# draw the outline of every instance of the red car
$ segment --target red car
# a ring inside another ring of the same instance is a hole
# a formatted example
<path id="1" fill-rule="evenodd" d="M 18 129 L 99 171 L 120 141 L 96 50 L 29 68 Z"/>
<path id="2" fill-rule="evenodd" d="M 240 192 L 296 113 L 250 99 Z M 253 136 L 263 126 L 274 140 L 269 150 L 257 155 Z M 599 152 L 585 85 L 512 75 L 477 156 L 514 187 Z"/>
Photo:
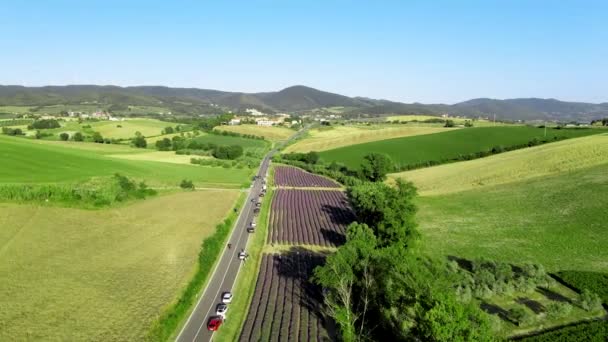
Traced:
<path id="1" fill-rule="evenodd" d="M 216 317 L 211 317 L 209 320 L 207 327 L 209 331 L 217 331 L 223 322 L 222 318 L 219 316 L 214 316 Z"/>

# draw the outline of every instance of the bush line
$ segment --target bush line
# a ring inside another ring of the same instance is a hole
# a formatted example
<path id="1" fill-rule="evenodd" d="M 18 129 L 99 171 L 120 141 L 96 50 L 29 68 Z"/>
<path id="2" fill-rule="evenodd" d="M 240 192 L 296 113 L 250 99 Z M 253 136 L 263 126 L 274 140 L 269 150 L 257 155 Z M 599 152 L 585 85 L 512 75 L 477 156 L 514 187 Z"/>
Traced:
<path id="1" fill-rule="evenodd" d="M 197 297 L 207 280 L 218 259 L 232 228 L 233 224 L 239 215 L 233 209 L 229 216 L 221 223 L 217 225 L 215 233 L 203 241 L 198 257 L 198 264 L 194 275 L 177 301 L 168 307 L 153 324 L 148 336 L 150 341 L 167 341 L 174 334 L 180 323 L 187 315 L 191 307 L 196 303 Z M 243 193 L 238 200 L 236 208 L 243 205 L 245 197 Z"/>

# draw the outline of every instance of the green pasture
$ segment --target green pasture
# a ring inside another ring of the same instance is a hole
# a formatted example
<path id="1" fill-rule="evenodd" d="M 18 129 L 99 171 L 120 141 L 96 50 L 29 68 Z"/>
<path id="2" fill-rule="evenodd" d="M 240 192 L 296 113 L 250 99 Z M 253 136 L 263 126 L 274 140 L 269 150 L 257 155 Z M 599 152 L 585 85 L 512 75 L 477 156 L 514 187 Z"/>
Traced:
<path id="1" fill-rule="evenodd" d="M 213 235 L 215 228 L 232 209 L 239 195 L 237 190 L 211 190 L 180 192 L 133 203 L 127 206 L 102 210 L 92 210 L 0 203 L 0 268 L 1 280 L 0 341 L 146 341 L 150 327 L 169 304 L 177 300 L 179 294 L 191 279 L 203 239 Z"/>
<path id="2" fill-rule="evenodd" d="M 471 190 L 432 196 L 422 196 L 418 198 L 419 210 L 418 218 L 425 248 L 430 254 L 441 256 L 456 256 L 470 258 L 486 257 L 498 260 L 517 263 L 532 262 L 544 264 L 549 271 L 569 270 L 608 271 L 608 236 L 605 231 L 608 220 L 608 160 L 606 163 L 577 170 L 495 185 L 490 185 Z"/>
<path id="3" fill-rule="evenodd" d="M 0 183 L 36 183 L 71 182 L 85 180 L 92 177 L 109 176 L 118 173 L 139 179 L 144 179 L 149 185 L 168 186 L 175 186 L 184 178 L 190 179 L 198 186 L 238 187 L 247 182 L 251 170 L 218 168 L 162 162 L 119 159 L 106 156 L 113 153 L 129 153 L 128 147 L 87 143 L 67 142 L 60 143 L 35 141 L 22 138 L 0 136 L 0 156 L 2 163 L 0 170 Z M 131 148 L 133 153 L 150 151 Z"/>
<path id="4" fill-rule="evenodd" d="M 353 145 L 320 152 L 321 158 L 328 163 L 334 161 L 343 163 L 351 168 L 358 169 L 365 155 L 374 152 L 387 154 L 398 167 L 432 161 L 439 161 L 473 153 L 490 150 L 494 147 L 500 146 L 507 147 L 520 144 L 525 144 L 534 139 L 554 139 L 554 137 L 576 137 L 606 132 L 600 129 L 547 129 L 545 134 L 545 129 L 525 126 L 503 126 L 501 127 L 484 127 L 461 129 L 446 132 L 391 139 Z"/>

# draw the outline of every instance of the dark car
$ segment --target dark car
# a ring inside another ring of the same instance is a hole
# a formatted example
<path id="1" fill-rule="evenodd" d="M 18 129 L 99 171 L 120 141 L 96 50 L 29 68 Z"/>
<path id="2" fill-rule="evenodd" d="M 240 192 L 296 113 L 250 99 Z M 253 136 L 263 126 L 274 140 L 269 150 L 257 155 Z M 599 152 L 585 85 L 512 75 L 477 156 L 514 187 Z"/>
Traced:
<path id="1" fill-rule="evenodd" d="M 208 323 L 207 328 L 210 331 L 217 331 L 223 322 L 221 316 L 215 316 L 210 318 Z"/>

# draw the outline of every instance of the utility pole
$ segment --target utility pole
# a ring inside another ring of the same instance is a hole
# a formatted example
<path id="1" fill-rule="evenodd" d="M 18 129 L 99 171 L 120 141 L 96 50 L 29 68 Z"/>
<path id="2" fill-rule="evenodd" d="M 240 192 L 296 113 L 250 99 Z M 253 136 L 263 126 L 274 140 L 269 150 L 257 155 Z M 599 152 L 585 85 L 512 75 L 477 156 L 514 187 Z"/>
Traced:
<path id="1" fill-rule="evenodd" d="M 544 122 L 544 136 L 546 139 L 547 128 L 546 123 L 546 119 Z"/>

